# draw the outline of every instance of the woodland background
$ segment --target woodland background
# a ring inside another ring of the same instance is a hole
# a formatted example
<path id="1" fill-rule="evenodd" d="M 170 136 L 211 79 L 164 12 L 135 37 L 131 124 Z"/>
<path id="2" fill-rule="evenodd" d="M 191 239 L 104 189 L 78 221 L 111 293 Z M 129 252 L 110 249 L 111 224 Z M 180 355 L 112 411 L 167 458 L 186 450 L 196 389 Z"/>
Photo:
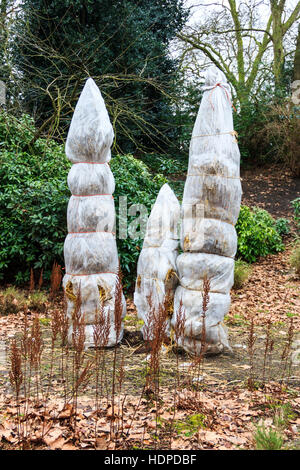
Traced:
<path id="1" fill-rule="evenodd" d="M 299 449 L 300 409 L 299 387 L 300 347 L 300 278 L 300 28 L 300 3 L 295 0 L 198 0 L 0 0 L 0 430 L 0 449 L 278 449 Z M 190 357 L 176 347 L 176 339 L 165 342 L 161 320 L 156 325 L 152 344 L 142 341 L 139 321 L 132 299 L 137 261 L 143 242 L 141 238 L 117 239 L 127 303 L 124 337 L 121 344 L 112 349 L 105 349 L 105 318 L 96 322 L 95 329 L 99 348 L 84 351 L 84 324 L 80 319 L 80 301 L 71 321 L 79 336 L 73 334 L 71 346 L 66 343 L 68 324 L 61 285 L 64 272 L 63 245 L 67 232 L 66 213 L 70 193 L 66 182 L 71 164 L 65 156 L 64 146 L 68 129 L 78 98 L 88 76 L 96 81 L 104 98 L 115 133 L 111 164 L 116 183 L 115 199 L 118 218 L 119 196 L 127 196 L 128 204 L 142 203 L 150 210 L 162 185 L 167 181 L 181 201 L 188 163 L 188 149 L 193 126 L 200 103 L 205 70 L 213 63 L 224 72 L 232 90 L 234 124 L 240 149 L 243 198 L 237 226 L 238 240 L 231 308 L 226 318 L 232 352 L 213 357 Z"/>

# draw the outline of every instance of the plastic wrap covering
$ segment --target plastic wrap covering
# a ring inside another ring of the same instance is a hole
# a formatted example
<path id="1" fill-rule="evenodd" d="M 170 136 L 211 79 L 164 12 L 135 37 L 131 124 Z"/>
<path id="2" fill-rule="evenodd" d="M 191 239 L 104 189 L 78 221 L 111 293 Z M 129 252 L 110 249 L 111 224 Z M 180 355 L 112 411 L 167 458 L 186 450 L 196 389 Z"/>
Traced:
<path id="1" fill-rule="evenodd" d="M 204 277 L 210 280 L 210 292 L 214 292 L 218 293 L 227 294 L 233 285 L 234 277 L 234 260 L 223 256 L 211 256 L 210 254 L 200 253 L 183 253 L 177 257 L 177 267 L 181 285 L 182 286 L 187 289 L 203 291 L 203 281 Z"/>
<path id="2" fill-rule="evenodd" d="M 94 232 L 99 229 L 103 229 L 103 231 L 113 233 L 115 226 L 115 209 L 113 197 L 109 195 L 107 196 L 95 196 L 91 198 L 87 197 L 76 197 L 72 196 L 69 201 L 67 215 L 69 233 L 84 232 Z"/>
<path id="3" fill-rule="evenodd" d="M 179 342 L 182 347 L 192 354 L 200 355 L 202 331 L 206 334 L 207 351 L 216 354 L 229 347 L 227 336 L 227 331 L 222 322 L 230 307 L 230 289 L 233 283 L 234 269 L 234 258 L 237 246 L 237 238 L 234 226 L 239 214 L 241 198 L 240 167 L 240 155 L 233 126 L 230 89 L 223 73 L 214 66 L 207 71 L 203 96 L 193 131 L 190 147 L 188 172 L 183 195 L 182 212 L 181 245 L 184 253 L 177 258 L 177 266 L 180 283 L 176 290 L 172 325 L 176 326 L 176 320 L 181 302 L 185 317 L 185 331 Z M 203 318 L 203 279 L 209 279 L 209 296 L 207 310 Z M 205 318 L 205 330 L 202 323 Z"/>
<path id="4" fill-rule="evenodd" d="M 207 219 L 199 218 L 198 223 L 198 231 L 191 228 L 193 222 L 193 218 L 185 217 L 182 224 L 181 241 L 181 248 L 187 252 L 195 252 L 212 253 L 223 256 L 230 257 L 234 257 L 236 252 L 237 244 L 237 237 L 235 229 L 233 225 L 213 219 Z"/>
<path id="5" fill-rule="evenodd" d="M 202 307 L 203 297 L 199 290 L 188 290 L 183 287 L 178 286 L 176 290 L 174 301 L 174 314 L 172 318 L 172 326 L 175 327 L 176 323 L 177 315 L 180 310 L 180 305 L 185 314 L 186 322 L 185 320 L 184 336 L 180 339 L 179 344 L 184 347 L 189 353 L 197 355 L 201 352 L 201 337 L 203 330 L 203 312 Z M 227 330 L 222 323 L 224 316 L 228 313 L 230 306 L 230 294 L 210 293 L 208 306 L 205 315 L 205 329 L 207 348 L 207 352 L 213 354 L 222 352 L 224 348 L 230 348 L 228 343 L 227 334 Z"/>
<path id="6" fill-rule="evenodd" d="M 80 295 L 80 312 L 84 317 L 85 325 L 85 347 L 92 347 L 94 343 L 94 325 L 97 313 L 103 312 L 109 320 L 110 326 L 107 347 L 113 346 L 122 339 L 123 331 L 123 326 L 120 330 L 119 337 L 116 339 L 115 320 L 115 302 L 119 263 L 116 242 L 114 233 L 115 219 L 115 208 L 112 194 L 115 187 L 114 177 L 108 164 L 110 157 L 110 149 L 113 139 L 113 131 L 101 93 L 92 79 L 88 79 L 82 92 L 74 112 L 66 143 L 66 155 L 74 163 L 68 175 L 68 184 L 72 194 L 69 202 L 67 215 L 68 223 L 68 234 L 65 241 L 64 250 L 66 275 L 64 276 L 63 283 L 67 301 L 67 312 L 71 322 L 77 299 Z M 126 312 L 126 302 L 122 293 L 122 318 Z M 72 324 L 69 331 L 69 342 L 72 338 Z"/>
<path id="7" fill-rule="evenodd" d="M 105 104 L 100 91 L 94 81 L 90 77 L 87 81 L 78 101 L 69 130 L 66 143 L 66 154 L 68 158 L 72 163 L 85 162 L 107 163 L 111 158 L 110 148 L 113 140 L 113 130 Z"/>
<path id="8" fill-rule="evenodd" d="M 115 182 L 112 173 L 108 164 L 95 164 L 93 165 L 85 163 L 79 163 L 71 167 L 68 177 L 68 185 L 72 194 L 80 196 L 81 195 L 113 194 L 115 187 Z"/>
<path id="9" fill-rule="evenodd" d="M 65 267 L 67 273 L 71 273 L 75 275 L 84 275 L 111 272 L 117 273 L 118 267 L 118 257 L 116 243 L 114 235 L 108 232 L 96 232 L 94 233 L 85 233 L 69 234 L 66 238 L 64 246 Z"/>
<path id="10" fill-rule="evenodd" d="M 171 317 L 173 310 L 173 302 L 174 292 L 178 282 L 178 277 L 176 271 L 176 262 L 178 243 L 178 227 L 180 215 L 180 205 L 175 195 L 169 186 L 166 183 L 161 189 L 158 195 L 149 217 L 143 247 L 138 261 L 137 270 L 137 278 L 134 296 L 134 302 L 137 308 L 138 316 L 145 322 L 142 331 L 145 339 L 151 339 L 152 335 L 149 316 L 151 309 L 150 302 L 153 309 L 157 309 L 164 304 L 169 311 Z M 168 319 L 166 330 L 167 335 L 169 333 L 170 325 L 170 319 Z"/>
<path id="11" fill-rule="evenodd" d="M 67 300 L 67 309 L 68 315 L 71 319 L 74 310 L 77 297 L 80 291 L 81 301 L 81 310 L 84 314 L 86 326 L 86 336 L 85 341 L 87 347 L 93 347 L 93 327 L 96 317 L 96 313 L 103 309 L 105 316 L 110 318 L 110 328 L 107 348 L 116 344 L 116 337 L 114 315 L 115 289 L 117 278 L 117 274 L 104 273 L 106 274 L 97 274 L 86 276 L 80 276 L 64 275 L 63 284 Z M 126 314 L 126 304 L 124 296 L 122 296 L 123 316 Z M 69 333 L 69 338 L 71 341 L 72 330 L 71 326 Z"/>
<path id="12" fill-rule="evenodd" d="M 206 218 L 221 220 L 230 224 L 235 224 L 237 220 L 240 208 L 241 196 L 241 185 L 239 179 L 231 179 L 228 185 L 228 179 L 219 176 L 205 175 L 204 174 L 199 176 L 191 175 L 192 176 L 187 175 L 187 180 L 184 192 L 184 204 L 188 206 L 194 206 L 197 204 L 203 205 L 203 217 Z"/>

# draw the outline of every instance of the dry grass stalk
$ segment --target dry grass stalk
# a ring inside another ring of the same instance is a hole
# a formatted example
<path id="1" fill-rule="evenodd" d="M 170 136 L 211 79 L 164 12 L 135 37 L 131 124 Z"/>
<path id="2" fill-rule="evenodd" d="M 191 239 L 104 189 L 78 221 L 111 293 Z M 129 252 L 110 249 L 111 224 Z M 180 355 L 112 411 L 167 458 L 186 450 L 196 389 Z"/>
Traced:
<path id="1" fill-rule="evenodd" d="M 50 385 L 52 380 L 53 372 L 53 363 L 55 344 L 58 336 L 60 332 L 61 326 L 60 321 L 61 323 L 61 317 L 60 312 L 57 308 L 52 312 L 51 319 L 51 344 L 50 365 L 50 370 L 48 384 L 47 390 L 45 396 L 45 400 L 48 398 L 50 390 Z"/>
<path id="2" fill-rule="evenodd" d="M 64 295 L 63 304 L 63 308 L 60 312 L 60 317 L 59 321 L 60 329 L 61 345 L 64 346 L 68 344 L 68 334 L 70 323 L 67 312 L 67 303 L 66 298 Z"/>
<path id="3" fill-rule="evenodd" d="M 31 384 L 31 375 L 32 371 L 30 359 L 31 353 L 31 337 L 28 316 L 26 312 L 24 317 L 20 347 L 24 365 L 24 396 L 25 400 L 24 405 L 24 433 L 23 431 L 24 437 L 24 441 L 26 441 L 28 434 L 28 410 L 30 394 Z"/>
<path id="4" fill-rule="evenodd" d="M 21 435 L 20 410 L 20 394 L 21 386 L 23 382 L 22 361 L 22 356 L 20 348 L 17 345 L 16 339 L 13 339 L 10 346 L 10 370 L 9 374 L 10 382 L 15 391 L 17 410 L 17 426 L 18 438 L 19 442 L 22 440 Z"/>
<path id="5" fill-rule="evenodd" d="M 203 376 L 203 370 L 204 360 L 205 354 L 208 348 L 206 340 L 206 315 L 208 307 L 209 301 L 210 284 L 210 280 L 205 276 L 203 280 L 203 284 L 202 311 L 201 316 L 202 322 L 200 340 L 201 347 L 200 348 L 200 354 L 194 357 L 191 367 L 192 375 L 192 387 L 194 383 L 194 388 L 196 392 L 196 397 L 199 389 L 199 384 L 201 383 Z M 194 349 L 196 350 L 197 347 L 195 343 Z M 191 334 L 192 338 L 194 336 Z M 196 337 L 195 340 L 196 343 Z"/>
<path id="6" fill-rule="evenodd" d="M 167 310 L 168 299 L 167 298 L 164 305 L 159 304 L 156 308 L 153 304 L 151 294 L 147 299 L 149 307 L 149 311 L 147 320 L 144 331 L 144 338 L 150 347 L 150 351 L 148 367 L 148 372 L 146 376 L 146 387 L 147 393 L 153 393 L 157 395 L 159 388 L 159 377 L 160 353 L 162 346 L 167 339 L 166 335 L 167 319 L 168 319 Z"/>
<path id="7" fill-rule="evenodd" d="M 41 361 L 41 357 L 43 349 L 43 343 L 41 330 L 40 323 L 38 315 L 35 315 L 32 325 L 31 330 L 31 334 L 30 357 L 30 363 L 36 370 L 40 365 Z"/>
<path id="8" fill-rule="evenodd" d="M 88 382 L 91 375 L 92 365 L 93 367 L 93 362 L 89 360 L 83 368 L 78 377 L 77 381 L 74 386 L 75 390 L 77 390 L 81 387 L 85 386 Z"/>
<path id="9" fill-rule="evenodd" d="M 295 328 L 294 330 L 294 322 L 292 316 L 290 319 L 288 332 L 287 341 L 287 342 L 282 352 L 281 358 L 282 366 L 282 372 L 281 383 L 282 385 L 284 380 L 286 381 L 289 379 L 290 375 L 290 368 L 291 364 L 290 357 L 291 349 L 293 341 Z"/>
<path id="10" fill-rule="evenodd" d="M 43 283 L 43 267 L 40 272 L 40 274 L 38 284 L 38 289 L 41 290 Z"/>
<path id="11" fill-rule="evenodd" d="M 49 397 L 50 389 L 51 384 L 53 375 L 54 355 L 55 344 L 61 329 L 61 317 L 60 312 L 57 308 L 52 312 L 51 319 L 51 343 L 50 366 L 50 371 L 48 379 L 48 384 L 44 398 L 44 410 L 46 413 L 46 404 Z M 44 438 L 45 432 L 45 427 L 46 421 L 44 418 L 42 429 L 42 438 Z"/>
<path id="12" fill-rule="evenodd" d="M 30 353 L 29 357 L 31 369 L 35 370 L 36 392 L 36 397 L 37 403 L 39 400 L 39 396 L 40 374 L 41 358 L 44 344 L 43 346 L 42 334 L 38 315 L 36 315 L 33 320 L 31 331 L 31 336 Z"/>
<path id="13" fill-rule="evenodd" d="M 83 358 L 85 343 L 85 321 L 83 313 L 81 311 L 81 289 L 79 288 L 77 296 L 74 310 L 72 316 L 72 346 L 74 351 L 73 354 L 73 407 L 76 415 L 77 407 L 78 389 L 80 382 L 80 375 L 81 367 L 83 363 Z"/>
<path id="14" fill-rule="evenodd" d="M 106 315 L 104 311 L 103 305 L 100 306 L 100 312 L 96 312 L 94 325 L 93 326 L 93 335 L 94 343 L 97 353 L 97 350 L 107 347 L 110 331 L 110 320 L 109 311 Z"/>
<path id="15" fill-rule="evenodd" d="M 50 281 L 50 297 L 53 299 L 57 294 L 59 290 L 61 285 L 62 277 L 61 266 L 56 262 L 53 263 L 53 264 L 51 276 Z"/>
<path id="16" fill-rule="evenodd" d="M 268 319 L 266 327 L 266 335 L 264 352 L 263 367 L 263 375 L 262 380 L 264 385 L 266 381 L 266 367 L 268 358 L 270 351 L 271 346 L 272 348 L 272 343 L 271 330 L 272 324 L 271 319 Z"/>
<path id="17" fill-rule="evenodd" d="M 121 269 L 119 264 L 118 272 L 116 280 L 115 293 L 114 314 L 114 324 L 116 335 L 116 343 L 118 343 L 120 339 L 120 335 L 122 326 L 123 302 L 122 304 L 123 297 L 122 278 L 122 274 Z"/>
<path id="18" fill-rule="evenodd" d="M 54 349 L 54 346 L 58 336 L 61 330 L 61 314 L 59 310 L 58 309 L 54 309 L 51 316 L 51 339 L 52 349 Z"/>
<path id="19" fill-rule="evenodd" d="M 254 318 L 252 314 L 251 318 L 249 332 L 247 342 L 249 358 L 250 365 L 248 381 L 248 387 L 250 391 L 253 391 L 255 386 L 254 381 L 254 355 L 255 351 L 254 347 L 256 339 L 255 335 L 254 326 Z"/>
<path id="20" fill-rule="evenodd" d="M 16 339 L 13 339 L 11 343 L 10 350 L 10 369 L 9 376 L 11 384 L 15 390 L 17 402 L 19 401 L 20 392 L 22 383 L 23 383 L 22 360 L 21 350 L 17 345 Z"/>
<path id="21" fill-rule="evenodd" d="M 144 330 L 144 340 L 151 346 L 148 364 L 148 370 L 146 376 L 145 393 L 150 398 L 154 398 L 155 402 L 155 414 L 156 420 L 155 441 L 157 444 L 160 409 L 160 354 L 162 346 L 167 339 L 166 332 L 168 317 L 168 312 L 169 300 L 167 295 L 164 303 L 154 307 L 151 295 L 147 298 L 149 306 L 149 311 L 145 329 Z"/>
<path id="22" fill-rule="evenodd" d="M 178 313 L 177 311 L 176 319 L 174 327 L 174 338 L 175 344 L 179 343 L 180 338 L 184 337 L 185 331 L 186 316 L 183 307 L 182 299 L 180 299 Z M 176 348 L 176 374 L 175 393 L 177 388 L 178 389 L 179 389 L 180 383 L 179 362 L 178 348 L 177 350 Z"/>
<path id="23" fill-rule="evenodd" d="M 34 273 L 32 267 L 30 270 L 30 279 L 29 290 L 30 292 L 34 291 L 35 286 Z"/>
<path id="24" fill-rule="evenodd" d="M 68 337 L 68 333 L 70 324 L 67 312 L 67 303 L 66 298 L 64 295 L 63 305 L 63 309 L 59 311 L 59 325 L 60 329 L 61 347 L 61 379 L 64 384 L 64 395 L 65 405 L 67 400 L 68 380 L 68 360 L 69 354 Z M 66 360 L 63 359 L 66 355 Z"/>
<path id="25" fill-rule="evenodd" d="M 23 358 L 25 362 L 26 363 L 30 353 L 30 349 L 31 341 L 30 337 L 29 328 L 28 314 L 26 312 L 24 316 L 22 331 L 21 344 L 21 351 Z"/>
<path id="26" fill-rule="evenodd" d="M 169 448 L 172 449 L 172 443 L 174 430 L 174 426 L 176 414 L 177 406 L 177 399 L 178 393 L 180 386 L 180 378 L 179 363 L 179 359 L 178 348 L 176 348 L 176 374 L 174 388 L 174 407 L 172 419 L 170 425 L 170 435 Z M 182 299 L 180 299 L 179 308 L 177 313 L 173 333 L 174 331 L 174 338 L 175 344 L 178 344 L 180 338 L 184 336 L 185 330 L 185 324 L 186 320 L 185 313 L 183 306 Z"/>
<path id="27" fill-rule="evenodd" d="M 202 362 L 205 354 L 207 350 L 206 335 L 206 313 L 208 308 L 209 300 L 210 282 L 209 280 L 206 276 L 203 281 L 203 291 L 202 312 L 202 320 L 201 341 L 201 349 L 199 359 L 200 365 Z"/>
<path id="28" fill-rule="evenodd" d="M 96 312 L 95 322 L 93 326 L 93 335 L 95 350 L 95 369 L 96 373 L 95 382 L 95 400 L 96 418 L 100 416 L 100 399 L 103 395 L 103 375 L 105 368 L 105 354 L 104 349 L 108 343 L 109 336 L 110 332 L 110 318 L 109 311 L 106 315 L 102 303 L 100 307 L 100 312 Z M 98 420 L 96 419 L 95 422 L 95 445 L 96 447 L 97 434 L 97 430 Z"/>
<path id="29" fill-rule="evenodd" d="M 112 411 L 112 415 L 110 431 L 110 437 L 115 436 L 115 405 L 116 383 L 117 379 L 116 375 L 117 369 L 117 356 L 118 342 L 120 339 L 122 324 L 123 304 L 122 303 L 123 298 L 122 279 L 122 274 L 120 266 L 120 262 L 119 265 L 116 281 L 115 292 L 114 315 L 114 326 L 116 338 L 116 344 L 114 348 L 113 366 L 111 403 Z"/>

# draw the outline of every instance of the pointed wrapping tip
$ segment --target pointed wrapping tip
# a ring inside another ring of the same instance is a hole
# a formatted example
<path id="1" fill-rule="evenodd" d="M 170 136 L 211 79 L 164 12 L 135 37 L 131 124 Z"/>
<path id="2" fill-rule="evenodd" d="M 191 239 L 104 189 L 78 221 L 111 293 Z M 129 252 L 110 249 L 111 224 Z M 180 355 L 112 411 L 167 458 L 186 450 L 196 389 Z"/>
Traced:
<path id="1" fill-rule="evenodd" d="M 159 192 L 154 205 L 158 202 L 159 203 L 163 200 L 168 200 L 170 204 L 174 205 L 173 204 L 180 206 L 179 202 L 175 194 L 168 184 L 166 182 L 161 188 Z"/>
<path id="2" fill-rule="evenodd" d="M 162 247 L 165 242 L 171 242 L 172 250 L 177 248 L 179 236 L 180 206 L 178 199 L 168 184 L 164 184 L 161 188 L 159 192 L 148 219 L 147 224 L 143 248 L 156 247 Z"/>
<path id="3" fill-rule="evenodd" d="M 177 238 L 177 227 L 180 217 L 180 205 L 176 196 L 168 184 L 164 184 L 160 190 L 153 206 L 148 220 L 145 240 L 149 237 L 154 237 L 157 239 L 163 240 L 169 238 Z"/>
<path id="4" fill-rule="evenodd" d="M 221 154 L 223 150 L 221 142 L 225 139 L 226 145 L 236 145 L 236 139 L 234 135 L 229 135 L 233 133 L 233 125 L 232 108 L 235 110 L 232 102 L 230 86 L 226 79 L 224 73 L 215 66 L 211 66 L 206 70 L 205 84 L 203 87 L 203 94 L 194 126 L 189 150 L 190 158 L 194 155 L 205 155 L 213 160 L 213 156 L 217 153 Z M 191 160 L 189 160 L 189 168 L 195 173 L 191 168 Z M 223 135 L 220 138 L 219 134 Z M 212 139 L 208 140 L 209 136 Z M 196 164 L 192 163 L 193 167 Z"/>
<path id="5" fill-rule="evenodd" d="M 112 144 L 114 135 L 113 130 L 105 104 L 100 91 L 93 79 L 89 78 L 86 82 L 78 101 L 75 109 L 69 130 L 66 143 L 66 154 L 69 160 L 74 163 L 79 162 L 96 162 L 102 163 L 110 161 L 110 148 Z"/>
<path id="6" fill-rule="evenodd" d="M 207 69 L 205 77 L 205 86 L 214 86 L 218 83 L 227 84 L 227 81 L 224 73 L 219 69 L 216 66 L 212 66 Z"/>

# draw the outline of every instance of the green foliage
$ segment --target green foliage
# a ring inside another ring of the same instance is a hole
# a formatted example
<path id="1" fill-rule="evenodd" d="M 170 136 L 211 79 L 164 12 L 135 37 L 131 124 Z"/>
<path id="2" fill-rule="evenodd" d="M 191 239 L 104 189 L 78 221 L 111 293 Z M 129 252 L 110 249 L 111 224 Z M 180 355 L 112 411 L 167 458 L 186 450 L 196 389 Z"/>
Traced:
<path id="1" fill-rule="evenodd" d="M 178 138 L 175 140 L 179 140 L 177 148 L 183 155 L 188 155 L 191 136 L 194 124 L 196 119 L 203 93 L 203 88 L 204 83 L 203 79 L 193 79 L 192 74 L 187 81 L 184 68 L 182 71 L 182 76 L 178 78 L 179 95 L 176 101 L 175 114 L 175 120 L 177 127 Z"/>
<path id="2" fill-rule="evenodd" d="M 142 158 L 143 162 L 148 166 L 150 170 L 157 173 L 161 173 L 165 175 L 171 175 L 182 174 L 186 173 L 188 164 L 188 160 L 180 157 L 172 157 L 164 156 L 157 154 L 145 154 Z"/>
<path id="3" fill-rule="evenodd" d="M 272 402 L 273 400 L 271 396 L 271 402 L 266 405 L 274 411 L 273 422 L 272 427 L 266 428 L 264 423 L 261 425 L 257 426 L 254 436 L 255 441 L 257 449 L 262 450 L 282 450 L 284 442 L 282 435 L 283 431 L 289 427 L 290 421 L 294 420 L 296 416 L 294 412 L 290 402 L 284 403 L 277 402 Z M 268 395 L 266 398 L 269 399 Z"/>
<path id="4" fill-rule="evenodd" d="M 298 198 L 297 198 L 290 203 L 292 204 L 294 211 L 294 219 L 298 230 L 300 233 L 300 197 Z"/>
<path id="5" fill-rule="evenodd" d="M 290 421 L 296 419 L 296 415 L 293 410 L 292 406 L 290 402 L 288 402 L 281 405 L 274 406 L 274 425 L 275 425 L 277 429 L 279 429 L 283 430 L 288 427 Z"/>
<path id="6" fill-rule="evenodd" d="M 29 308 L 40 312 L 44 312 L 46 310 L 46 306 L 48 299 L 47 295 L 44 292 L 40 291 L 33 291 L 35 292 L 30 292 L 28 298 L 28 306 Z"/>
<path id="7" fill-rule="evenodd" d="M 62 263 L 63 243 L 66 234 L 66 210 L 69 197 L 69 192 L 66 182 L 67 175 L 70 165 L 66 159 L 63 148 L 53 141 L 37 140 L 31 153 L 23 152 L 21 148 L 23 143 L 29 141 L 34 132 L 31 119 L 27 116 L 23 116 L 19 121 L 1 112 L 0 123 L 0 135 L 6 139 L 6 148 L 0 150 L 0 221 L 2 229 L 0 236 L 0 273 L 1 277 L 6 273 L 6 280 L 16 280 L 19 284 L 29 279 L 30 267 L 37 268 L 43 267 L 48 277 L 54 258 Z"/>
<path id="8" fill-rule="evenodd" d="M 235 261 L 234 272 L 234 286 L 233 284 L 234 289 L 238 289 L 242 288 L 248 279 L 251 273 L 251 268 L 248 263 L 245 262 L 241 260 L 237 260 Z"/>
<path id="9" fill-rule="evenodd" d="M 51 319 L 46 317 L 47 318 L 39 318 L 39 321 L 42 326 L 50 326 L 51 322 Z"/>
<path id="10" fill-rule="evenodd" d="M 289 234 L 290 232 L 289 220 L 284 218 L 280 218 L 276 220 L 275 227 L 276 230 L 281 236 Z"/>
<path id="11" fill-rule="evenodd" d="M 178 435 L 183 434 L 188 437 L 193 435 L 194 434 L 199 431 L 200 427 L 202 429 L 206 427 L 206 416 L 203 414 L 193 414 L 195 415 L 188 416 L 185 421 L 181 420 L 178 420 L 174 422 L 174 426 L 176 431 Z"/>
<path id="12" fill-rule="evenodd" d="M 256 445 L 256 449 L 261 450 L 280 450 L 283 445 L 283 439 L 281 435 L 278 431 L 274 430 L 271 428 L 267 428 L 263 425 L 257 427 L 254 437 Z"/>
<path id="13" fill-rule="evenodd" d="M 255 262 L 258 257 L 284 250 L 284 245 L 279 234 L 276 230 L 275 222 L 268 212 L 262 209 L 254 208 L 252 210 L 246 206 L 241 206 L 239 217 L 236 225 L 236 229 L 238 237 L 238 245 L 237 256 L 250 263 Z"/>
<path id="14" fill-rule="evenodd" d="M 0 151 L 4 149 L 9 150 L 13 150 L 17 151 L 23 148 L 30 143 L 35 132 L 34 121 L 28 114 L 24 114 L 18 118 L 2 110 L 0 113 Z"/>
<path id="15" fill-rule="evenodd" d="M 248 101 L 244 103 L 242 108 L 238 113 L 233 113 L 234 124 L 234 128 L 238 134 L 238 140 L 241 157 L 241 164 L 264 162 L 264 156 L 267 152 L 267 142 L 260 142 L 258 138 L 258 133 L 262 125 L 266 122 L 265 113 L 267 104 L 264 99 L 260 99 L 256 102 Z"/>

